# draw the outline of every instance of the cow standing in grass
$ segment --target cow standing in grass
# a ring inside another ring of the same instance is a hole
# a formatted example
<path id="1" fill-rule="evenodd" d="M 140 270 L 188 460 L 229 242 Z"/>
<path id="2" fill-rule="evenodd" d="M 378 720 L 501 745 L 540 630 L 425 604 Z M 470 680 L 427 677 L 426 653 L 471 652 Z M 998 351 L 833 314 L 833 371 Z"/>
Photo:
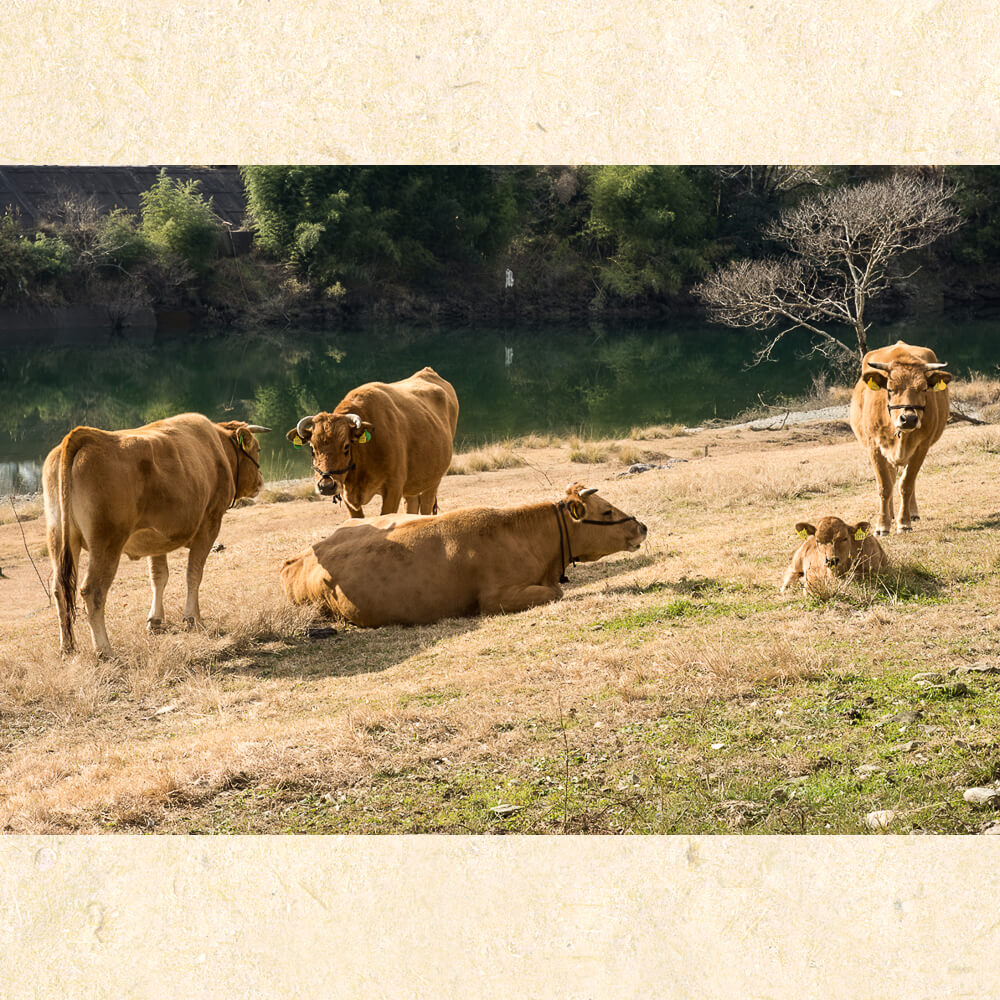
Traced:
<path id="1" fill-rule="evenodd" d="M 887 565 L 888 559 L 877 539 L 870 532 L 870 523 L 865 521 L 849 525 L 839 518 L 830 516 L 820 519 L 816 525 L 804 522 L 795 525 L 796 533 L 805 540 L 794 553 L 780 588 L 783 594 L 795 580 L 801 581 L 805 593 L 832 585 L 837 577 L 844 577 L 854 572 L 867 573 L 879 571 Z"/>
<path id="2" fill-rule="evenodd" d="M 433 514 L 437 509 L 437 489 L 451 462 L 459 409 L 455 388 L 428 366 L 406 379 L 392 383 L 370 382 L 349 392 L 333 411 L 302 417 L 286 436 L 296 446 L 308 445 L 312 453 L 317 493 L 336 502 L 343 498 L 352 518 L 364 518 L 363 507 L 378 493 L 382 498 L 381 514 L 394 514 L 405 497 L 407 513 Z"/>
<path id="3" fill-rule="evenodd" d="M 183 547 L 189 548 L 185 621 L 193 626 L 202 625 L 198 595 L 206 559 L 218 534 L 225 511 L 239 498 L 255 496 L 263 484 L 259 466 L 259 444 L 253 435 L 270 429 L 237 421 L 214 423 L 201 414 L 187 413 L 134 429 L 111 432 L 84 426 L 73 429 L 47 457 L 42 472 L 49 552 L 60 624 L 62 653 L 73 651 L 77 571 L 81 549 L 87 549 L 90 558 L 80 594 L 84 597 L 95 651 L 100 657 L 113 655 L 105 627 L 105 604 L 123 552 L 133 559 L 148 556 L 153 597 L 147 625 L 154 631 L 163 621 L 163 592 L 168 578 L 167 553 Z"/>
<path id="4" fill-rule="evenodd" d="M 574 484 L 557 503 L 544 502 L 506 508 L 470 507 L 431 517 L 393 515 L 343 523 L 329 536 L 284 563 L 280 576 L 286 593 L 296 603 L 322 603 L 357 625 L 370 627 L 394 624 L 428 624 L 444 618 L 520 611 L 561 598 L 568 563 L 595 560 L 618 551 L 636 551 L 646 537 L 647 528 L 634 517 L 619 510 L 591 490 Z"/>
<path id="5" fill-rule="evenodd" d="M 876 476 L 880 505 L 875 534 L 885 535 L 890 532 L 894 517 L 893 494 L 898 480 L 899 502 L 896 524 L 897 532 L 911 531 L 912 522 L 919 519 L 915 490 L 915 480 L 930 448 L 942 435 L 949 417 L 949 395 L 947 386 L 952 377 L 930 349 L 912 346 L 900 341 L 892 346 L 869 352 L 862 359 L 862 371 L 853 393 L 850 410 L 850 424 L 857 438 L 870 457 Z"/>

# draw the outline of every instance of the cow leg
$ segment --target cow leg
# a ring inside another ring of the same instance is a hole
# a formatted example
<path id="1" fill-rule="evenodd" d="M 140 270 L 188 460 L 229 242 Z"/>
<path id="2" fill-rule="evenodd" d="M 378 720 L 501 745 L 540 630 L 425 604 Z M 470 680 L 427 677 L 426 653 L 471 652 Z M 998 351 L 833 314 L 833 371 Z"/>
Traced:
<path id="1" fill-rule="evenodd" d="M 437 513 L 437 501 L 436 490 L 430 490 L 421 494 L 419 498 L 419 513 L 426 515 L 431 515 Z"/>
<path id="2" fill-rule="evenodd" d="M 880 503 L 880 511 L 877 521 L 875 531 L 876 535 L 888 535 L 892 527 L 893 515 L 893 492 L 895 485 L 894 469 L 877 448 L 871 452 L 871 460 L 874 468 Z"/>
<path id="3" fill-rule="evenodd" d="M 383 494 L 381 512 L 382 515 L 397 513 L 402 497 L 401 490 L 394 488 L 386 487 Z"/>
<path id="4" fill-rule="evenodd" d="M 86 575 L 80 592 L 85 600 L 94 649 L 97 656 L 101 658 L 110 658 L 113 653 L 107 634 L 105 624 L 105 610 L 108 591 L 117 571 L 121 556 L 122 548 L 119 544 L 105 545 L 98 547 L 91 545 Z"/>
<path id="5" fill-rule="evenodd" d="M 557 600 L 562 596 L 562 588 L 556 584 L 551 586 L 541 585 L 516 585 L 503 588 L 481 595 L 479 603 L 480 614 L 513 613 Z"/>
<path id="6" fill-rule="evenodd" d="M 416 514 L 420 513 L 421 501 L 421 497 L 417 495 L 405 497 L 406 511 L 409 514 Z"/>
<path id="7" fill-rule="evenodd" d="M 904 468 L 899 481 L 900 501 L 900 509 L 897 524 L 897 532 L 912 531 L 911 521 L 916 518 L 916 506 L 914 493 L 916 478 L 927 452 L 915 454 Z"/>
<path id="8" fill-rule="evenodd" d="M 211 530 L 201 534 L 190 544 L 186 575 L 187 592 L 183 621 L 190 628 L 203 628 L 204 624 L 200 613 L 199 590 L 207 557 L 217 536 L 220 524 L 213 525 Z"/>
<path id="9" fill-rule="evenodd" d="M 166 555 L 157 555 L 148 557 L 149 573 L 152 591 L 152 602 L 147 622 L 147 627 L 150 632 L 158 631 L 164 620 L 163 595 L 169 574 Z"/>

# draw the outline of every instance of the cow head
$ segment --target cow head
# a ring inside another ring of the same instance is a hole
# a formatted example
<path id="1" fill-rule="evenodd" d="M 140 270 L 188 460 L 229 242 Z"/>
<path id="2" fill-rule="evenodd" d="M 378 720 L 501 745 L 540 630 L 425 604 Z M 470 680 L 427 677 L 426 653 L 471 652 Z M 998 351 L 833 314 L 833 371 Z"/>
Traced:
<path id="1" fill-rule="evenodd" d="M 890 362 L 868 361 L 861 377 L 870 389 L 876 391 L 887 390 L 889 415 L 898 438 L 921 427 L 929 392 L 944 391 L 952 378 L 951 374 L 944 371 L 945 363 L 927 363 L 914 360 L 909 362 L 894 361 Z"/>
<path id="2" fill-rule="evenodd" d="M 816 526 L 809 523 L 799 522 L 795 527 L 798 534 L 803 538 L 814 537 L 817 556 L 817 569 L 841 576 L 848 574 L 861 549 L 863 540 L 870 531 L 870 524 L 866 520 L 850 526 L 838 517 L 823 517 Z"/>
<path id="3" fill-rule="evenodd" d="M 577 483 L 569 485 L 560 505 L 568 516 L 569 524 L 573 525 L 572 546 L 573 557 L 580 561 L 593 561 L 617 551 L 636 551 L 647 537 L 647 528 L 633 516 L 627 514 L 599 496 L 595 488 L 588 489 Z"/>
<path id="4" fill-rule="evenodd" d="M 270 432 L 270 428 L 241 421 L 226 421 L 218 425 L 227 436 L 235 455 L 235 499 L 255 496 L 263 486 L 263 479 L 260 469 L 260 445 L 255 436 L 257 434 Z"/>
<path id="5" fill-rule="evenodd" d="M 307 445 L 312 452 L 317 494 L 338 499 L 342 496 L 345 481 L 349 473 L 356 467 L 360 449 L 372 439 L 373 424 L 364 421 L 355 413 L 330 413 L 322 412 L 312 416 L 303 417 L 294 428 L 287 432 L 286 438 L 297 446 Z"/>

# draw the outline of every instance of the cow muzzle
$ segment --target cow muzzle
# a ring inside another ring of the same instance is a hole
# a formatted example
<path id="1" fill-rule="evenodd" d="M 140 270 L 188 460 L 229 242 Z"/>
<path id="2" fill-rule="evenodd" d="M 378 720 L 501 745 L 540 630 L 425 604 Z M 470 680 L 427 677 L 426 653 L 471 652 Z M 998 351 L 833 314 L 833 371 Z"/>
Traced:
<path id="1" fill-rule="evenodd" d="M 627 549 L 629 551 L 637 551 L 646 539 L 648 534 L 648 530 L 645 524 L 635 520 L 634 538 L 629 539 Z"/>
<path id="2" fill-rule="evenodd" d="M 840 561 L 838 557 L 826 557 L 825 562 L 825 566 L 832 568 L 836 567 Z"/>

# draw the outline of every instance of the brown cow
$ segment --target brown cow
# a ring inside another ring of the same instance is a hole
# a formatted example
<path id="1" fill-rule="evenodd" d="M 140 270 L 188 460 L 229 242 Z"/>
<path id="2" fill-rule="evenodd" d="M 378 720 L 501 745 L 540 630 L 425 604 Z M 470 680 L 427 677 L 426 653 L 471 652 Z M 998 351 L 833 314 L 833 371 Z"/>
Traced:
<path id="1" fill-rule="evenodd" d="M 198 592 L 206 559 L 219 531 L 223 514 L 240 497 L 254 496 L 262 485 L 255 434 L 270 430 L 238 421 L 214 423 L 202 415 L 189 412 L 134 429 L 112 432 L 84 426 L 74 428 L 47 457 L 42 471 L 49 549 L 61 631 L 62 653 L 73 651 L 77 569 L 81 547 L 88 550 L 89 561 L 81 592 L 85 600 L 94 648 L 99 657 L 113 655 L 104 623 L 105 601 L 123 552 L 133 559 L 148 556 L 153 597 L 148 622 L 151 631 L 163 622 L 163 592 L 168 576 L 166 554 L 182 546 L 189 549 L 185 622 L 201 626 Z"/>
<path id="2" fill-rule="evenodd" d="M 519 611 L 559 599 L 569 562 L 596 560 L 613 552 L 637 550 L 647 534 L 646 526 L 576 483 L 558 503 L 543 502 L 508 508 L 471 507 L 427 518 L 400 514 L 343 523 L 329 536 L 284 563 L 280 576 L 287 595 L 297 603 L 323 603 L 357 625 L 369 627 L 393 624 L 427 624 L 444 618 Z"/>
<path id="3" fill-rule="evenodd" d="M 823 589 L 833 583 L 835 577 L 843 577 L 853 572 L 870 573 L 883 569 L 888 563 L 887 556 L 876 538 L 870 532 L 870 524 L 866 520 L 850 526 L 839 518 L 830 516 L 821 518 L 816 526 L 803 522 L 796 524 L 796 531 L 804 540 L 794 554 L 784 577 L 781 587 L 782 594 L 794 580 L 801 580 L 804 592 Z"/>
<path id="4" fill-rule="evenodd" d="M 338 502 L 343 497 L 352 518 L 364 518 L 363 506 L 379 493 L 382 498 L 381 514 L 394 514 L 405 497 L 407 513 L 435 514 L 438 487 L 451 462 L 459 405 L 453 386 L 428 366 L 406 379 L 392 383 L 371 382 L 354 389 L 330 412 L 303 417 L 285 436 L 296 445 L 308 444 L 312 451 L 317 493 Z"/>
<path id="5" fill-rule="evenodd" d="M 875 471 L 880 501 L 880 511 L 876 526 L 877 535 L 889 534 L 893 518 L 893 489 L 898 477 L 899 505 L 896 527 L 899 532 L 911 530 L 911 522 L 919 519 L 914 487 L 917 475 L 931 445 L 941 437 L 949 418 L 949 397 L 947 384 L 952 378 L 930 349 L 908 345 L 900 341 L 892 346 L 869 352 L 862 359 L 862 371 L 853 393 L 850 410 L 850 423 L 858 440 L 868 453 Z"/>

